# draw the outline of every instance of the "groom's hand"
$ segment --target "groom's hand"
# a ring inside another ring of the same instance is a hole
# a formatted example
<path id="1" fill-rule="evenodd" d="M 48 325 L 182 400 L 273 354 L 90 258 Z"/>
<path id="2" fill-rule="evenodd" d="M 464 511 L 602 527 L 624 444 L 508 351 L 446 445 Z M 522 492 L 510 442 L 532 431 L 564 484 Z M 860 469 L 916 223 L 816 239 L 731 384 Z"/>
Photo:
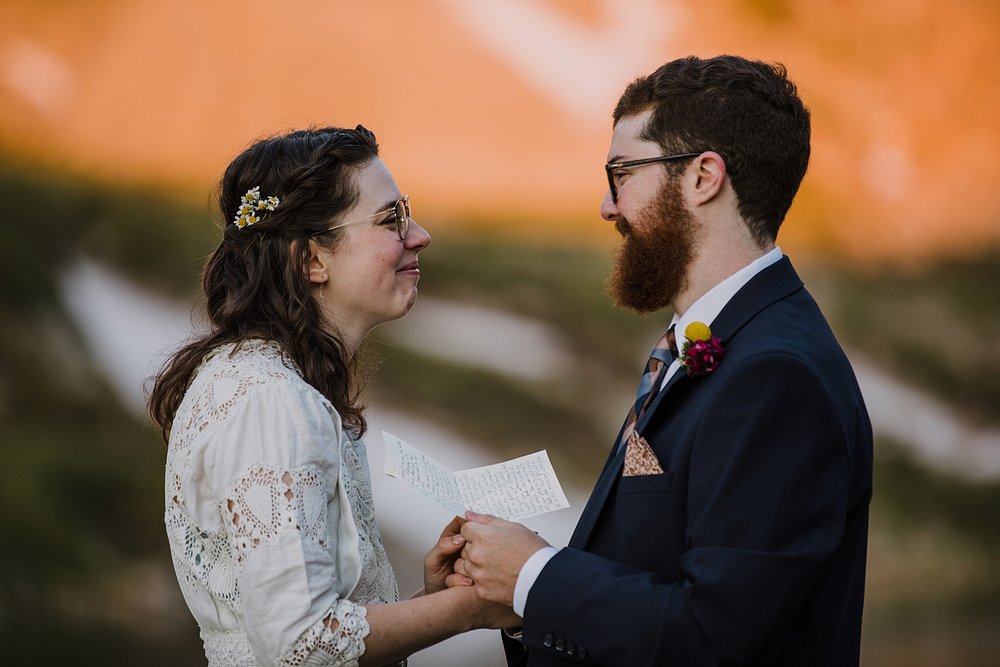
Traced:
<path id="1" fill-rule="evenodd" d="M 455 572 L 469 576 L 474 581 L 476 590 L 483 599 L 511 606 L 518 576 L 523 565 L 534 553 L 549 544 L 535 533 L 521 524 L 509 522 L 490 515 L 482 515 L 467 511 L 466 517 L 468 521 L 461 527 L 461 533 L 467 542 L 455 567 Z"/>

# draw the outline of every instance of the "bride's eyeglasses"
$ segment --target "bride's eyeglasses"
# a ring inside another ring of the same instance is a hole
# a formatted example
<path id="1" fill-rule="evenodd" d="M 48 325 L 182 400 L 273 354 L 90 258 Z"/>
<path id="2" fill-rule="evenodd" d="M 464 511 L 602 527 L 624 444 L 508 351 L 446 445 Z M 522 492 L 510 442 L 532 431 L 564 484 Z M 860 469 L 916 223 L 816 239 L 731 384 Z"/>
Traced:
<path id="1" fill-rule="evenodd" d="M 321 232 L 316 232 L 314 235 L 323 233 L 383 215 L 393 213 L 397 233 L 400 239 L 404 241 L 408 230 L 408 224 L 411 217 L 411 212 L 408 195 L 407 195 L 396 201 L 392 207 L 384 209 L 370 215 L 337 224 Z"/>

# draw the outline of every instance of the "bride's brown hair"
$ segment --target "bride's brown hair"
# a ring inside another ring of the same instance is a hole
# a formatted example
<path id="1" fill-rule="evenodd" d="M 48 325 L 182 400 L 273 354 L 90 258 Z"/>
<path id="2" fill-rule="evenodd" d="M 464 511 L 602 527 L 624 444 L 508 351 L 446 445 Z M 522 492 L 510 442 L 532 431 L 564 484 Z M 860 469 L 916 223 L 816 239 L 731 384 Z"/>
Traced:
<path id="1" fill-rule="evenodd" d="M 353 175 L 379 155 L 375 134 L 360 125 L 354 130 L 330 127 L 301 130 L 258 141 L 237 156 L 227 168 L 218 187 L 224 237 L 205 265 L 202 282 L 210 331 L 172 355 L 156 378 L 148 400 L 150 415 L 167 440 L 176 413 L 194 373 L 206 354 L 219 345 L 259 338 L 277 342 L 302 373 L 305 380 L 323 394 L 339 413 L 346 428 L 359 437 L 366 429 L 355 362 L 312 297 L 307 276 L 310 238 L 331 249 L 339 242 L 343 231 L 325 231 L 334 219 L 357 203 L 359 193 Z M 265 213 L 257 223 L 241 228 L 234 224 L 241 197 L 256 186 L 263 197 L 274 196 L 281 201 L 274 211 Z"/>

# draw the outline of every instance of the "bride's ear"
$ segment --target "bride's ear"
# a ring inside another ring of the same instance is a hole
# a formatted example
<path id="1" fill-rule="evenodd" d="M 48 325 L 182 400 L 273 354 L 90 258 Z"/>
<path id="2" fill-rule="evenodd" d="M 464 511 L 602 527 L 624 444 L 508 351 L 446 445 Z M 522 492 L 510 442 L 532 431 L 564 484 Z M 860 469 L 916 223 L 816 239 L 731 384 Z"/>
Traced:
<path id="1" fill-rule="evenodd" d="M 310 239 L 308 242 L 309 250 L 309 255 L 306 272 L 308 280 L 314 284 L 321 285 L 326 283 L 329 278 L 328 268 L 326 264 L 328 253 L 321 253 L 321 246 L 315 241 Z M 296 249 L 295 244 L 298 243 L 294 241 L 290 250 L 294 254 Z"/>

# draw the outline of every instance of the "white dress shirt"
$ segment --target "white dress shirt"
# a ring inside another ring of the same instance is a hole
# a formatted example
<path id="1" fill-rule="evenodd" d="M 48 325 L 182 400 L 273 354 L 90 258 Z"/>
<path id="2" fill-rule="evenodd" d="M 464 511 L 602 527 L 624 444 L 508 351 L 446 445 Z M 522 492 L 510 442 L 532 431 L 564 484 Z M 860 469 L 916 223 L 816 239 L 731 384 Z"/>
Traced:
<path id="1" fill-rule="evenodd" d="M 692 322 L 702 322 L 710 325 L 738 291 L 756 275 L 761 271 L 779 261 L 783 256 L 780 247 L 776 247 L 719 283 L 703 295 L 683 314 L 675 313 L 670 324 L 675 327 L 678 349 L 683 349 L 686 340 L 685 331 Z M 522 566 L 515 586 L 513 602 L 513 611 L 523 618 L 529 592 L 539 574 L 552 557 L 558 553 L 559 548 L 548 546 L 536 551 Z M 666 383 L 681 367 L 679 360 L 674 360 L 665 372 L 661 385 L 661 389 Z"/>

